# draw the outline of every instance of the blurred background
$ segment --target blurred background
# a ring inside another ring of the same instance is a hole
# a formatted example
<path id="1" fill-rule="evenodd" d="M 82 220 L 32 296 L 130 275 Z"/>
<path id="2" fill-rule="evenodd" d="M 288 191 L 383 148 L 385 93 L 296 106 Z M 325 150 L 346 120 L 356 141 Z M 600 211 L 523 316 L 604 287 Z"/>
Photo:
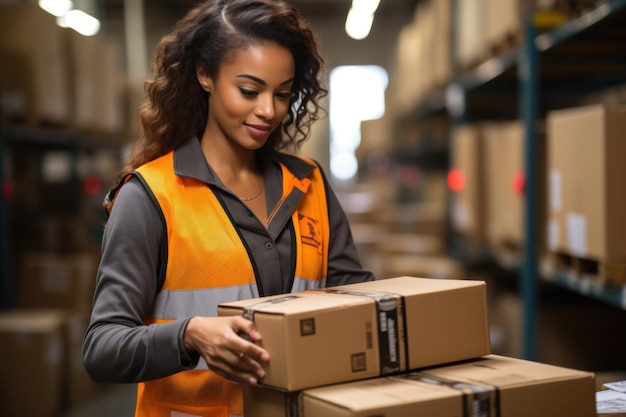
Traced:
<path id="1" fill-rule="evenodd" d="M 302 152 L 323 164 L 348 215 L 362 261 L 380 279 L 403 275 L 448 279 L 474 279 L 487 281 L 492 348 L 495 353 L 596 372 L 599 380 L 626 373 L 626 230 L 624 190 L 626 139 L 626 0 L 292 0 L 317 33 L 327 65 L 324 77 L 331 93 L 324 104 L 329 115 L 317 123 Z M 0 0 L 0 415 L 67 416 L 132 415 L 135 387 L 94 385 L 81 367 L 80 346 L 89 315 L 104 219 L 101 204 L 139 130 L 137 111 L 156 44 L 197 0 L 48 0 Z"/>

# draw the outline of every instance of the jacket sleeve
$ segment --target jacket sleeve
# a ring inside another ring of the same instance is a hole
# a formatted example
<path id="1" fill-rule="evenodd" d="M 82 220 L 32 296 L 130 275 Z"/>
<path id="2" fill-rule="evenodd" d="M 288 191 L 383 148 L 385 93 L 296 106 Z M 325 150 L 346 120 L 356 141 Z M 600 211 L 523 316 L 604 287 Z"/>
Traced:
<path id="1" fill-rule="evenodd" d="M 335 194 L 329 182 L 324 176 L 328 210 L 330 237 L 329 242 L 327 286 L 333 286 L 375 280 L 372 272 L 363 268 L 355 245 L 353 239 L 348 219 Z"/>
<path id="2" fill-rule="evenodd" d="M 151 201 L 147 192 L 136 178 L 132 178 L 121 188 L 105 228 L 102 241 L 102 255 L 98 271 L 91 318 L 83 343 L 83 361 L 86 369 L 94 381 L 119 383 L 138 382 L 163 377 L 194 366 L 198 359 L 187 354 L 183 347 L 182 338 L 188 319 L 157 325 L 144 325 L 144 319 L 148 317 L 157 291 L 157 276 L 159 268 L 159 257 L 160 241 L 165 238 L 165 232 L 157 209 Z"/>

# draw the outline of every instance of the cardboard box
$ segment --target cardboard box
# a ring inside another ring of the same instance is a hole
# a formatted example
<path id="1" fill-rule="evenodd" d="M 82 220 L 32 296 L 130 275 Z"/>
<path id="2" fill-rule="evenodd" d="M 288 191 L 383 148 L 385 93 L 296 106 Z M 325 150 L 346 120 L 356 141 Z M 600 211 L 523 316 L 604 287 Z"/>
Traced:
<path id="1" fill-rule="evenodd" d="M 418 416 L 459 417 L 464 415 L 460 393 L 444 386 L 423 383 L 411 380 L 391 377 L 377 378 L 311 389 L 296 393 L 285 393 L 257 386 L 244 386 L 244 414 L 256 417 L 368 417 L 372 416 L 397 417 Z"/>
<path id="2" fill-rule="evenodd" d="M 118 57 L 119 53 L 114 43 L 106 39 L 97 37 L 86 37 L 72 30 L 67 33 L 67 48 L 71 71 L 71 84 L 73 120 L 74 127 L 82 130 L 106 133 L 118 133 L 123 129 L 122 93 L 122 76 L 119 70 Z"/>
<path id="3" fill-rule="evenodd" d="M 475 124 L 469 124 L 456 127 L 452 133 L 451 162 L 451 168 L 448 178 L 448 185 L 453 193 L 451 206 L 452 214 L 451 222 L 454 229 L 472 242 L 481 243 L 485 242 L 485 222 L 488 215 L 486 211 L 484 152 L 484 139 L 481 125 Z"/>
<path id="4" fill-rule="evenodd" d="M 367 417 L 372 416 L 401 417 L 416 415 L 444 417 L 473 416 L 524 417 L 550 417 L 557 416 L 580 417 L 595 417 L 594 377 L 592 373 L 496 355 L 488 355 L 467 362 L 427 369 L 396 376 L 379 378 L 315 388 L 296 393 L 285 394 L 260 387 L 246 387 L 244 391 L 244 408 L 246 413 L 255 417 Z"/>
<path id="5" fill-rule="evenodd" d="M 454 35 L 454 43 L 453 58 L 457 69 L 464 70 L 474 67 L 485 59 L 488 50 L 486 40 L 487 6 L 486 2 L 482 0 L 465 0 L 458 3 L 453 12 L 453 24 L 455 28 Z"/>
<path id="6" fill-rule="evenodd" d="M 525 206 L 526 178 L 524 156 L 524 125 L 520 120 L 508 122 L 491 123 L 483 126 L 485 161 L 486 212 L 490 221 L 485 222 L 487 243 L 494 248 L 520 254 L 525 238 L 524 214 Z M 539 236 L 543 236 L 546 221 L 545 206 L 545 182 L 546 140 L 542 129 L 537 134 L 537 148 L 534 157 L 537 161 L 537 222 L 536 229 Z M 539 253 L 544 254 L 546 249 L 545 239 L 541 239 L 536 244 Z"/>
<path id="7" fill-rule="evenodd" d="M 63 405 L 65 409 L 72 409 L 81 404 L 93 396 L 99 385 L 93 381 L 86 371 L 82 361 L 82 343 L 89 321 L 90 316 L 82 313 L 70 313 L 65 314 L 64 339 L 65 357 L 63 379 Z"/>
<path id="8" fill-rule="evenodd" d="M 32 252 L 24 254 L 20 276 L 18 282 L 19 306 L 23 308 L 44 308 L 61 309 L 89 314 L 91 310 L 98 263 L 98 258 L 93 254 L 61 254 Z"/>
<path id="9" fill-rule="evenodd" d="M 269 351 L 271 357 L 263 384 L 279 390 L 296 391 L 312 387 L 385 375 L 418 368 L 483 356 L 490 353 L 490 346 L 486 304 L 486 284 L 482 281 L 458 280 L 444 280 L 408 277 L 398 277 L 382 280 L 289 294 L 220 304 L 217 311 L 220 316 L 243 315 L 253 320 L 263 336 L 263 346 Z"/>
<path id="10" fill-rule="evenodd" d="M 382 262 L 381 271 L 377 278 L 382 279 L 389 277 L 396 277 L 401 275 L 422 276 L 426 276 L 439 279 L 462 279 L 464 274 L 462 265 L 456 259 L 444 255 L 436 256 L 418 256 L 417 255 L 388 255 L 383 257 Z"/>
<path id="11" fill-rule="evenodd" d="M 491 395 L 494 400 L 491 404 L 495 412 L 491 415 L 498 415 L 502 417 L 526 417 L 530 416 L 541 417 L 563 416 L 574 417 L 595 417 L 595 385 L 593 373 L 509 357 L 494 355 L 459 364 L 428 369 L 422 372 L 425 377 L 443 381 L 453 381 L 457 384 L 482 386 L 491 390 Z"/>
<path id="12" fill-rule="evenodd" d="M 626 106 L 611 106 L 594 105 L 549 112 L 547 118 L 548 152 L 548 247 L 552 252 L 563 253 L 576 257 L 597 261 L 608 267 L 619 264 L 617 281 L 626 282 L 626 265 L 626 221 L 623 215 L 626 210 L 626 198 L 623 192 L 623 180 L 626 176 L 626 167 L 622 157 L 626 152 L 626 143 L 623 139 L 623 133 L 626 129 Z M 607 278 L 612 281 L 611 268 L 607 268 Z"/>
<path id="13" fill-rule="evenodd" d="M 68 121 L 70 113 L 70 101 L 68 92 L 68 67 L 64 58 L 63 29 L 56 25 L 55 17 L 44 11 L 35 4 L 0 4 L 0 52 L 0 58 L 12 61 L 0 63 L 0 76 L 1 81 L 0 100 L 5 114 L 11 119 L 23 120 L 30 124 L 46 123 L 63 124 Z"/>
<path id="14" fill-rule="evenodd" d="M 4 417 L 32 416 L 43 417 L 57 417 L 61 407 L 62 378 L 63 366 L 63 335 L 64 315 L 57 311 L 38 311 L 16 310 L 0 313 L 0 387 L 0 414 Z"/>

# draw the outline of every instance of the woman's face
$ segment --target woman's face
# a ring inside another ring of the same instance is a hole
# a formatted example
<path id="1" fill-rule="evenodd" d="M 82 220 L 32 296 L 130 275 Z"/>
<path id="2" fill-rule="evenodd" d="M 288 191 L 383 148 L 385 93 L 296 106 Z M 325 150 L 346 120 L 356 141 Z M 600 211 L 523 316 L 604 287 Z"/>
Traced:
<path id="1" fill-rule="evenodd" d="M 198 71 L 198 79 L 205 90 L 210 93 L 208 121 L 204 136 L 210 140 L 225 140 L 231 144 L 250 150 L 259 149 L 265 144 L 270 134 L 286 116 L 289 106 L 296 64 L 290 51 L 272 42 L 237 51 L 231 59 L 222 64 L 217 79 L 213 80 L 202 71 Z"/>

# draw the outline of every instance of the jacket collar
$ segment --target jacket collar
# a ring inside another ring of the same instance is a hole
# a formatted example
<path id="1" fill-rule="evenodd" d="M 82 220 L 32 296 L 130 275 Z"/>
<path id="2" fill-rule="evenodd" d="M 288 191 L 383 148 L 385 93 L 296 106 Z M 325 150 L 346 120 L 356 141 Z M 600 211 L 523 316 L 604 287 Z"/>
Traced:
<path id="1" fill-rule="evenodd" d="M 174 150 L 174 168 L 175 174 L 179 176 L 193 178 L 211 185 L 221 185 L 221 182 L 204 157 L 201 147 L 200 141 L 197 137 L 193 137 Z M 261 148 L 258 152 L 263 171 L 279 168 L 279 164 L 283 164 L 292 175 L 301 180 L 307 177 L 316 167 L 316 166 L 302 159 L 289 154 L 278 152 L 270 148 Z"/>

